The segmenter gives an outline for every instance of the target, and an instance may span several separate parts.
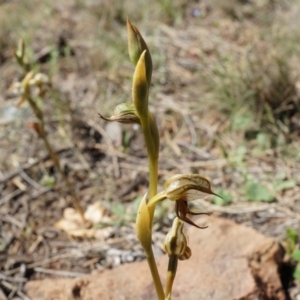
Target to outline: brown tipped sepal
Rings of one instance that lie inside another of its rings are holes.
[[[183,199],[189,201],[187,194],[188,191],[193,190],[199,191],[204,193],[218,196],[211,190],[211,186],[209,180],[197,174],[176,174],[167,180],[165,184],[165,190],[167,198],[173,201],[181,200]]]
[[[99,114],[100,118],[101,118],[107,121],[114,122],[114,121],[126,124],[139,124],[141,123],[136,111],[135,107],[133,103],[122,103],[118,105],[115,108],[113,115],[109,118],[107,118]]]

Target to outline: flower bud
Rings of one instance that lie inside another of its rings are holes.
[[[185,254],[187,246],[187,238],[183,232],[184,226],[184,222],[180,220],[180,219],[176,217],[173,222],[172,228],[166,236],[164,240],[164,246],[165,250],[169,256],[174,255],[181,257]]]
[[[15,52],[15,56],[20,63],[23,63],[25,52],[25,44],[23,39],[20,39],[18,43],[18,47],[16,51]]]
[[[50,85],[50,81],[49,77],[45,74],[41,73],[37,73],[30,81],[30,85],[34,85],[38,87],[40,87],[44,85]]]
[[[24,92],[27,92],[25,91],[29,90],[29,86],[31,81],[34,77],[35,76],[35,72],[33,71],[29,71],[31,72],[28,72],[22,81],[22,87],[24,88]]]
[[[19,87],[21,95],[20,99],[17,104],[17,107],[20,107],[30,96],[30,82],[34,76],[34,71],[29,71],[31,72],[28,72],[22,81],[20,86]]]
[[[152,72],[152,59],[147,45],[139,31],[136,26],[134,26],[127,18],[128,40],[128,46],[129,56],[132,63],[136,66],[143,52],[146,50],[146,56],[145,58],[146,66],[147,72],[146,70],[148,84],[150,87]]]

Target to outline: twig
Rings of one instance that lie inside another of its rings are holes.
[[[0,300],[8,300],[8,299],[5,295],[1,288],[0,289]]]
[[[7,276],[3,274],[0,273],[0,280],[4,280],[9,282],[20,283],[20,282],[22,283],[27,282],[27,279],[25,278],[15,277]]]
[[[108,145],[98,143],[93,147],[96,149],[98,149],[106,152],[109,151],[114,153],[114,155],[118,156],[119,158],[123,158],[131,162],[143,165],[146,163],[146,159],[144,158],[140,158],[136,156],[133,156],[117,150],[118,149],[113,148],[112,150]]]
[[[39,190],[42,190],[43,188],[43,186],[42,186],[30,178],[24,171],[24,170],[21,169],[20,172],[20,176],[29,184],[35,188]]]
[[[12,217],[12,216],[8,214],[6,215],[5,215],[3,219],[4,219],[4,221],[11,223],[15,225],[20,228],[23,228],[23,224],[18,220]]]
[[[187,161],[183,163],[187,164],[186,165],[186,167],[202,167],[214,169],[215,168],[220,168],[225,166],[228,165],[228,161],[225,159],[216,159],[212,160],[200,161],[190,162]],[[169,161],[170,164],[173,165],[176,163],[173,161]],[[177,163],[175,164],[177,165],[179,164]]]
[[[24,263],[22,263],[20,267],[20,277],[21,275],[24,279],[26,272],[26,264]],[[18,285],[18,291],[22,291],[24,286],[24,282],[19,282]]]
[[[36,193],[31,196],[31,200],[33,200],[37,198],[38,198],[44,194],[49,192],[53,190],[54,187],[47,187],[49,188],[45,188],[37,193]]]
[[[191,136],[191,143],[194,147],[196,145],[197,141],[197,135],[193,122],[188,115],[184,114],[183,113],[183,117],[185,121],[188,126]]]
[[[23,191],[18,189],[14,191],[0,199],[0,206],[6,203],[7,202],[8,202],[15,197],[20,195],[25,192]]]
[[[75,258],[82,257],[84,256],[91,251],[95,251],[98,253],[102,251],[106,250],[110,247],[116,246],[120,244],[121,242],[128,241],[128,237],[119,237],[121,238],[116,238],[111,241],[105,241],[107,242],[100,241],[91,245],[91,244],[84,245],[81,249],[74,249],[74,251],[69,251],[66,253],[59,254],[55,256],[35,262],[27,264],[27,269],[30,269],[42,266],[55,261],[72,257]],[[19,272],[19,268],[20,267],[5,271],[5,273],[7,276],[15,274]]]
[[[15,294],[15,293],[20,297],[21,297],[22,300],[32,300],[26,296],[23,292],[16,290],[16,288],[10,283],[6,281],[1,281],[0,284],[6,288],[10,290]]]
[[[42,242],[45,249],[45,259],[48,259],[50,256],[50,252],[51,252],[49,244],[46,238],[42,235]]]
[[[42,158],[31,163],[24,164],[22,167],[15,171],[7,175],[3,178],[0,180],[0,184],[4,183],[10,180],[14,177],[20,174],[21,169],[22,170],[24,171],[31,168],[35,166],[41,162],[50,159],[50,155],[48,154],[42,157]],[[56,150],[56,154],[60,154],[66,151],[68,151],[71,149],[67,148],[62,148],[64,149]]]
[[[180,140],[175,142],[181,146],[185,147],[191,151],[197,154],[203,158],[204,159],[208,159],[212,158],[212,155],[206,151],[198,147],[196,147],[190,144]]]
[[[300,221],[300,215],[290,210],[289,208],[283,207],[275,203],[269,204],[259,204],[251,205],[248,203],[237,205],[225,207],[215,205],[210,203],[203,199],[199,199],[198,202],[206,208],[207,208],[211,211],[219,212],[223,213],[238,214],[252,213],[270,209],[277,209],[277,210],[282,212],[289,216],[290,216]]]
[[[135,189],[146,180],[145,177],[141,176],[137,176],[129,185],[125,186],[125,188],[121,189],[117,194],[117,195],[119,198],[123,198],[124,196],[128,194],[133,190]]]
[[[65,271],[49,269],[44,268],[40,267],[35,267],[34,270],[36,272],[38,272],[52,275],[68,277],[75,277],[73,278],[81,277],[89,275],[88,274],[76,272]]]
[[[63,138],[68,142],[70,147],[74,153],[75,153],[86,171],[92,171],[90,166],[86,159],[84,157],[80,152],[77,147],[76,147],[72,141],[68,136],[65,131],[62,127],[59,127],[58,131]]]

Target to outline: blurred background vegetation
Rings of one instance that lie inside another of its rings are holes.
[[[129,61],[127,51],[126,17],[138,26],[149,46],[154,64],[153,80],[149,105],[156,116],[161,136],[160,185],[169,175],[177,173],[198,173],[211,179],[213,187],[224,199],[211,198],[199,201],[198,208],[248,224],[267,234],[283,239],[287,238],[286,229],[299,231],[300,209],[299,189],[300,179],[300,118],[299,24],[300,2],[296,0],[193,0],[183,0],[125,1],[67,0],[62,2],[29,0],[17,1],[0,1],[0,185],[0,215],[10,214],[15,221],[2,221],[1,237],[2,248],[9,252],[6,234],[11,231],[24,242],[23,253],[27,251],[26,241],[32,239],[41,224],[53,225],[71,203],[67,190],[58,180],[52,164],[45,159],[46,152],[41,141],[27,125],[35,120],[27,105],[17,108],[18,94],[13,87],[25,76],[13,57],[20,37],[27,43],[27,55],[35,70],[47,74],[53,86],[42,99],[37,99],[45,112],[48,136],[61,157],[64,167],[77,189],[84,207],[99,200],[114,221],[99,227],[128,225],[133,222],[138,201],[147,189],[147,169],[145,148],[137,127],[106,124],[96,114],[110,116],[117,103],[131,101],[131,83],[133,68]],[[163,230],[170,222],[174,210],[166,205],[157,212],[157,229]],[[57,239],[67,239],[60,232]]]

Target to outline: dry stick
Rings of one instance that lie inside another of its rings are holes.
[[[21,194],[25,192],[21,190],[16,190],[8,194],[2,198],[0,200],[0,206],[6,203],[7,202],[8,202],[13,198],[20,195]]]
[[[74,278],[87,276],[89,274],[84,273],[74,272],[68,271],[56,270],[39,267],[35,267],[34,270],[36,272],[47,274],[49,274],[59,276],[70,277],[74,277]]]
[[[44,156],[39,160],[37,160],[33,162],[24,164],[21,168],[7,175],[0,180],[0,184],[5,183],[15,177],[19,175],[20,173],[21,172],[31,168],[35,166],[41,162],[41,161],[45,161],[49,159],[49,152],[48,154]],[[63,148],[55,152],[58,153],[58,154],[69,150],[69,148]]]
[[[7,300],[8,299],[4,293],[1,288],[1,285],[0,287],[0,299],[3,300]]]
[[[4,280],[9,282],[18,283],[24,283],[28,281],[26,278],[17,277],[7,276],[3,274],[0,273],[0,280]]]
[[[24,300],[31,300],[22,292],[17,290],[13,285],[6,281],[1,281],[0,284],[6,288],[7,289],[11,290],[14,295],[15,293]],[[10,296],[9,299],[11,299]]]
[[[39,126],[39,131],[38,133],[43,140],[46,148],[56,168],[65,182],[70,193],[73,199],[73,203],[75,207],[75,208],[79,214],[83,223],[85,223],[85,220],[84,213],[79,200],[74,189],[67,176],[64,172],[61,167],[60,162],[58,157],[52,148],[48,140],[46,131],[45,130],[43,114],[36,104],[30,96],[29,95],[27,99],[31,107],[39,122],[40,128]]]

